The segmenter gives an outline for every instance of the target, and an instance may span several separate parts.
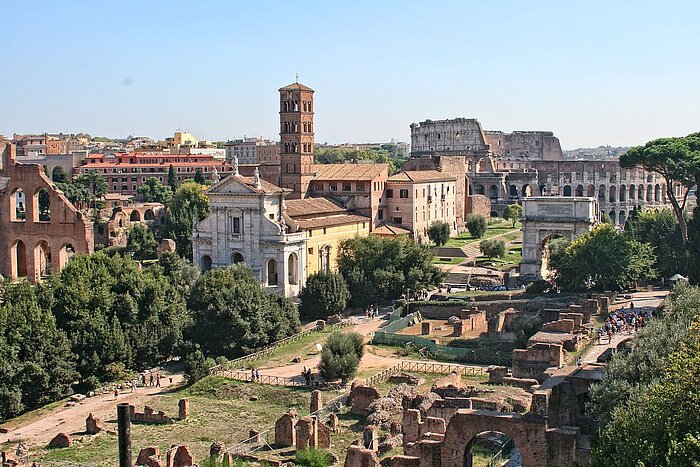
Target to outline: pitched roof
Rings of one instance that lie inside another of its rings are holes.
[[[279,91],[295,91],[293,90],[309,91],[313,92],[315,91],[311,88],[300,83],[296,82],[291,84],[290,84],[279,89]]]
[[[355,224],[362,222],[370,222],[371,219],[365,216],[354,214],[340,214],[328,216],[305,219],[293,219],[298,223],[301,228],[306,229],[335,226],[338,225]]]
[[[406,171],[397,173],[388,178],[388,181],[399,181],[423,183],[445,181],[452,181],[456,180],[456,177],[440,171],[434,170],[423,170],[421,171]]]
[[[376,235],[398,236],[399,235],[411,235],[412,233],[411,231],[395,224],[386,223],[382,223],[379,227],[375,228],[372,233]]]
[[[345,208],[333,202],[327,198],[318,197],[320,198],[307,198],[301,199],[285,200],[286,210],[287,214],[292,218],[314,216],[343,213],[348,212]]]
[[[388,164],[382,163],[364,163],[362,164],[313,164],[311,170],[317,174],[312,180],[327,181],[370,181],[386,171],[388,174]]]
[[[246,186],[250,191],[258,193],[280,193],[286,191],[290,191],[266,181],[261,178],[259,180],[260,184],[260,188],[256,188],[254,185],[254,181],[253,177],[247,177],[240,175],[230,174],[207,189],[207,193],[220,193],[219,188],[235,181],[236,181]]]

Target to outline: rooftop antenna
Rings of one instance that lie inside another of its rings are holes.
[[[295,74],[295,79],[297,85],[298,83],[298,74]]]

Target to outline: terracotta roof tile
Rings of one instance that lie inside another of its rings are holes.
[[[399,181],[423,183],[445,181],[452,181],[456,180],[456,177],[440,171],[434,170],[426,170],[424,171],[406,171],[397,173],[388,178],[388,181]]]
[[[370,218],[364,216],[353,214],[340,214],[338,215],[327,216],[307,219],[294,219],[302,229],[308,229],[350,224],[356,224],[360,222],[370,222]]]
[[[289,200],[285,200],[288,215],[296,220],[297,217],[314,216],[329,214],[345,213],[348,211],[345,208],[333,202],[327,198],[320,198],[309,198]]]
[[[325,181],[351,181],[355,180],[370,181],[384,173],[388,173],[388,164],[380,163],[361,163],[359,164],[314,164],[311,170],[317,174],[312,180]]]
[[[375,228],[372,233],[376,235],[388,235],[392,236],[403,235],[411,235],[412,233],[411,231],[403,227],[396,225],[397,224],[382,223],[379,227]]]
[[[286,91],[284,90],[291,91],[297,90],[308,91],[314,91],[313,89],[300,83],[296,82],[291,84],[290,84],[279,89],[279,91]]]

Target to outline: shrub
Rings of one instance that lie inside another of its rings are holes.
[[[500,239],[488,239],[480,242],[480,249],[483,255],[489,258],[497,257],[499,258],[504,257],[506,253],[506,249],[505,242]]]
[[[526,288],[526,292],[530,294],[538,294],[545,293],[551,286],[549,282],[545,280],[538,280],[529,284]]]
[[[298,465],[310,467],[324,467],[332,465],[333,461],[333,457],[325,450],[313,448],[307,448],[303,450],[297,451],[296,455],[295,464]]]
[[[184,361],[184,373],[188,383],[191,384],[207,376],[210,368],[216,365],[216,362],[211,358],[206,358],[200,348],[197,347],[194,351],[185,356]]]
[[[340,378],[344,382],[354,375],[358,367],[364,351],[364,341],[362,336],[357,333],[344,333],[337,330],[329,336],[321,353],[321,361],[319,365],[319,369],[322,376],[327,380],[332,380]]]
[[[516,338],[516,345],[520,348],[526,348],[528,339],[540,330],[541,330],[543,321],[539,316],[518,316],[514,321],[512,325],[512,330],[515,334]]]
[[[299,296],[301,302],[299,309],[301,315],[310,318],[318,318],[325,319],[329,316],[342,313],[345,309],[350,296],[346,283],[342,276],[338,273],[317,272],[311,275],[308,279]]]
[[[483,215],[473,214],[468,214],[466,221],[466,227],[470,234],[474,238],[481,238],[485,233],[487,229],[487,223],[486,219]]]
[[[450,226],[447,222],[441,221],[434,221],[430,226],[427,232],[429,239],[433,242],[438,246],[446,244],[450,237],[451,230]]]

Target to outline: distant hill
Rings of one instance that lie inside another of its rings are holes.
[[[620,147],[600,146],[596,148],[578,148],[563,151],[564,158],[568,160],[585,159],[616,159],[627,151],[630,147]]]

